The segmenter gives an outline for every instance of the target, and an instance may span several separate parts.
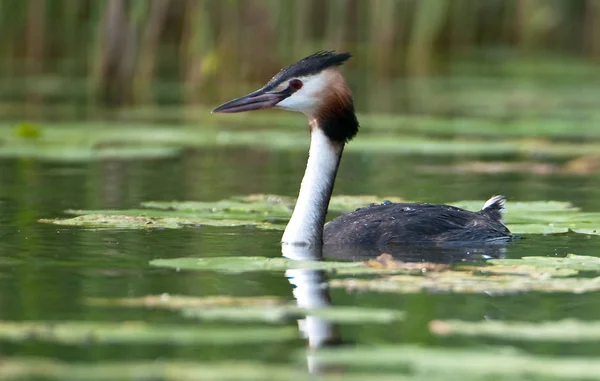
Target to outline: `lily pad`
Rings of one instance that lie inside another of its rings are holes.
[[[122,211],[114,214],[96,213],[93,211],[80,211],[83,215],[71,218],[63,219],[40,219],[39,222],[68,226],[74,226],[100,228],[141,229],[151,229],[155,228],[170,229],[176,229],[186,227],[215,226],[222,227],[237,227],[252,226],[260,229],[275,230],[283,230],[285,226],[264,222],[259,222],[243,220],[228,219],[221,216],[216,218],[196,217],[191,216],[187,217],[177,216],[169,217],[165,216],[161,217],[150,217],[145,214],[156,214],[154,213],[144,213],[141,215],[127,215],[133,213],[130,211]]]
[[[149,262],[151,266],[174,268],[184,270],[199,270],[216,271],[230,273],[235,273],[259,271],[284,271],[290,269],[307,269],[333,271],[340,269],[353,269],[360,268],[362,264],[358,262],[311,261],[301,261],[293,260],[281,257],[270,258],[266,257],[210,257],[206,258],[186,258],[164,259],[156,259]]]
[[[179,270],[193,270],[214,271],[228,273],[235,273],[265,271],[285,271],[291,269],[306,269],[326,271],[338,276],[401,274],[421,274],[425,271],[438,271],[445,270],[449,266],[426,263],[402,263],[395,266],[381,267],[370,262],[359,262],[294,260],[282,257],[233,257],[182,258],[164,259],[158,259],[150,261],[151,266],[175,268]],[[554,269],[549,270],[553,272],[558,272]]]
[[[293,198],[274,195],[255,194],[246,196],[238,196],[214,202],[177,201],[165,202],[144,202],[141,209],[117,210],[70,210],[66,212],[78,217],[62,219],[43,219],[39,221],[60,225],[111,228],[180,228],[194,226],[216,226],[227,227],[254,226],[261,229],[274,230],[283,230],[293,210],[295,200]],[[567,202],[551,201],[539,201],[537,202],[509,202],[505,219],[510,230],[516,234],[555,234],[566,233],[570,231],[583,234],[600,235],[600,213],[581,212],[578,208]],[[342,195],[333,197],[330,204],[330,211],[338,213],[348,212],[360,207],[386,200],[394,202],[404,202],[400,197],[381,197],[369,195],[357,196],[348,196]],[[479,210],[485,201],[460,201],[451,204],[473,211]]]
[[[520,259],[493,259],[488,262],[493,265],[516,266],[531,266],[541,268],[547,268],[554,267],[562,269],[567,269],[583,271],[600,271],[600,257],[575,255],[576,254],[569,254],[565,257],[552,257],[532,256],[524,257]]]
[[[600,277],[590,278],[575,278],[579,271],[592,271],[600,268],[600,258],[596,257],[580,256],[571,254],[564,258],[542,257],[525,257],[521,259],[494,259],[487,261],[485,266],[467,266],[461,265],[455,266],[452,270],[423,272],[418,275],[398,275],[378,277],[374,279],[352,278],[332,279],[329,286],[351,290],[403,293],[414,293],[425,292],[506,294],[526,292],[559,292],[580,293],[600,290]],[[366,264],[373,264],[373,259]]]
[[[229,307],[184,309],[183,316],[204,320],[232,321],[255,322],[277,322],[300,319],[309,316],[318,317],[332,322],[341,323],[352,323],[356,324],[369,323],[391,323],[404,319],[404,312],[390,309],[336,306],[326,308],[314,309],[306,309],[298,307],[295,305],[288,305],[286,306],[262,307],[243,307],[237,308]]]
[[[380,372],[395,371],[397,376],[410,380],[433,380],[512,380],[596,380],[600,371],[600,363],[593,357],[558,358],[547,356],[534,355],[512,349],[468,348],[431,348],[406,345],[392,345],[388,346],[320,349],[313,353],[313,360],[323,366],[331,366],[375,370]],[[304,359],[304,353],[298,357]]]
[[[110,159],[152,159],[176,156],[181,153],[181,149],[172,147],[155,147],[135,146],[113,147],[100,148],[94,147],[71,147],[67,148],[60,146],[46,146],[33,143],[25,145],[19,145],[15,146],[11,145],[0,146],[0,158],[26,157],[41,160],[66,161],[88,161]]]
[[[556,234],[561,234],[568,233],[570,229],[567,227],[561,227],[549,224],[543,224],[507,224],[510,231],[514,234],[520,235],[531,234],[551,235]]]
[[[188,381],[230,381],[234,380],[245,381],[262,381],[266,380],[283,381],[306,380],[306,372],[296,366],[241,361],[208,363],[184,361],[171,361],[159,359],[150,361],[118,362],[69,363],[55,360],[36,358],[11,357],[3,359],[0,365],[0,380],[22,380],[37,379],[66,381],[73,380],[105,381],[124,380],[136,381],[143,380]]]
[[[333,288],[343,288],[349,291],[367,291],[401,293],[418,293],[422,292],[435,293],[443,293],[488,294],[499,295],[529,292],[551,292],[580,293],[596,291],[600,291],[600,277],[594,278],[555,278],[543,273],[536,273],[532,276],[498,275],[485,276],[472,273],[457,271],[450,272],[428,273],[424,276],[397,275],[373,279],[355,279],[351,278],[331,280],[329,284]]]
[[[194,297],[179,295],[162,294],[160,295],[152,295],[136,298],[91,298],[87,299],[87,303],[92,305],[99,306],[142,307],[175,310],[194,308],[240,307],[244,308],[256,306],[269,307],[281,305],[285,303],[281,298],[273,296],[239,297],[223,296]]]
[[[184,316],[205,320],[257,322],[281,322],[303,318],[307,315],[315,316],[335,322],[352,323],[372,322],[377,323],[387,323],[401,320],[404,316],[404,312],[388,309],[334,306],[326,308],[314,309],[305,309],[276,297],[233,297],[227,296],[193,297],[164,294],[166,295],[151,295],[140,298],[92,298],[87,300],[89,304],[97,306],[105,306],[158,308],[182,311]]]
[[[490,320],[474,322],[455,320],[446,320],[448,321],[437,320],[431,321],[429,325],[430,331],[434,334],[442,336],[453,336],[455,335],[466,336],[489,337],[503,340],[536,341],[577,342],[597,341],[600,340],[600,321],[580,321],[572,319],[567,320],[539,322],[532,323],[528,322],[504,321],[496,321]]]
[[[194,326],[178,325],[154,325],[141,321],[131,321],[119,323],[99,322],[60,322],[38,321],[0,321],[0,341],[24,342],[33,340],[48,341],[65,344],[162,344],[195,345],[203,343],[214,345],[223,344],[258,343],[278,342],[292,340],[297,338],[297,330],[292,327],[248,327],[206,328]]]
[[[220,211],[250,213],[262,213],[277,214],[290,217],[295,203],[295,198],[276,195],[262,194],[254,194],[246,196],[235,196],[229,199],[212,202],[195,202],[191,201],[185,202],[145,202],[141,205],[147,208],[173,210],[188,211],[211,211],[213,212]],[[356,196],[344,195],[339,195],[331,198],[328,210],[340,212],[347,212],[374,203],[380,203],[385,200],[393,202],[404,202],[405,200],[399,197],[382,197],[371,195],[360,195]]]

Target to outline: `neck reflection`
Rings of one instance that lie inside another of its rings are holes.
[[[329,292],[327,274],[322,270],[291,268],[284,274],[293,288],[293,294],[298,306],[304,309],[322,309],[332,306],[331,298]],[[307,366],[310,373],[320,373],[327,370],[319,365],[312,353],[311,349],[328,346],[335,346],[342,343],[337,325],[325,319],[307,314],[305,318],[297,320],[300,333],[307,341],[308,346],[307,357]],[[282,249],[283,256],[294,260],[306,260],[319,261],[323,259],[321,246],[306,246],[283,244]]]

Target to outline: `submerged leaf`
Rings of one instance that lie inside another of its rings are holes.
[[[456,320],[450,320],[446,321],[436,320],[430,322],[429,327],[432,333],[443,336],[453,335],[490,337],[503,340],[536,341],[584,342],[587,341],[596,341],[600,340],[600,321],[581,321],[569,319],[567,320],[547,322],[536,322],[496,321],[490,320],[475,322],[471,322]]]

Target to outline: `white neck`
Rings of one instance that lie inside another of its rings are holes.
[[[313,124],[311,134],[311,141],[307,166],[301,185],[299,194],[294,211],[282,237],[282,244],[318,245],[322,244],[323,227],[339,163],[343,149],[343,144],[332,142],[317,125]]]

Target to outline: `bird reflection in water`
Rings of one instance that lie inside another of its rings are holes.
[[[443,264],[450,264],[456,262],[474,262],[482,259],[504,257],[506,249],[505,245],[436,246],[432,245],[398,245],[386,247],[386,252],[393,256],[395,260],[406,262],[427,262]],[[329,320],[308,314],[304,318],[297,320],[300,333],[307,342],[307,368],[310,374],[321,374],[342,371],[339,367],[332,368],[319,363],[318,358],[314,352],[315,348],[349,345],[341,336],[337,325]],[[288,268],[285,275],[293,289],[293,295],[299,308],[308,310],[328,308],[333,305],[329,290],[327,273],[322,270],[299,268]],[[326,257],[338,260],[365,260],[372,259],[382,254],[381,250],[357,247],[327,245],[322,247],[317,245],[296,245],[282,244],[282,255],[292,260],[305,261],[321,261]]]

